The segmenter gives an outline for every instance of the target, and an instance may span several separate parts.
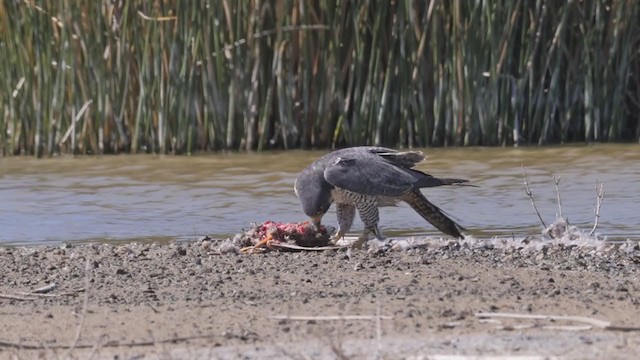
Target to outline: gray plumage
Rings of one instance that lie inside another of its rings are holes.
[[[425,219],[446,234],[458,238],[462,237],[460,232],[462,228],[449,218],[437,207],[428,201],[420,192],[422,188],[463,183],[468,181],[461,179],[443,179],[437,178],[412,168],[426,157],[420,151],[407,151],[403,152],[383,147],[353,147],[332,152],[315,161],[302,171],[296,180],[294,189],[301,202],[304,211],[317,225],[332,203],[336,202],[339,229],[334,238],[338,239],[351,229],[356,208],[366,228],[359,241],[365,241],[371,232],[379,239],[383,238],[378,228],[379,216],[378,206],[394,206],[400,200],[406,202]]]

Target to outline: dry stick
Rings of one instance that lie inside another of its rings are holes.
[[[553,320],[551,321],[570,321],[582,323],[605,330],[618,331],[640,331],[640,327],[636,326],[628,326],[612,325],[610,322],[592,318],[579,316],[549,315],[523,314],[513,313],[476,313],[475,316],[479,318],[501,318],[524,319]]]
[[[125,347],[148,346],[153,346],[159,343],[174,343],[200,339],[210,339],[220,337],[222,336],[218,334],[208,334],[204,335],[198,335],[181,337],[177,337],[158,340],[134,342],[125,342],[109,341],[102,345],[104,347]],[[6,347],[31,350],[54,349],[68,349],[68,346],[63,344],[37,345],[26,343],[15,342],[0,340],[0,347]],[[92,348],[96,345],[93,343],[89,343],[85,344],[76,344],[75,349],[83,349]]]
[[[147,15],[140,11],[137,11],[138,15],[143,19],[149,21],[155,21],[159,22],[166,21],[172,21],[176,20],[177,22],[178,18],[175,16],[167,16],[151,17]]]
[[[85,266],[85,289],[82,309],[81,314],[81,318],[77,328],[76,335],[64,358],[67,358],[69,354],[77,345],[82,333],[84,326],[86,317],[88,301],[88,291],[90,283],[89,273],[90,267],[90,262],[87,256]]]
[[[16,295],[8,294],[0,294],[0,299],[16,300],[21,301],[28,301],[37,299],[37,297],[25,296]]]
[[[44,347],[40,345],[23,344],[19,343],[1,340],[0,341],[0,347],[8,347],[13,348],[30,350],[39,349],[44,349]]]
[[[24,301],[30,301],[39,299],[44,298],[55,298],[65,296],[73,296],[80,292],[84,292],[84,288],[80,288],[75,291],[57,294],[48,294],[29,292],[16,292],[9,294],[0,294],[0,299],[6,299]]]
[[[50,284],[33,290],[33,293],[40,293],[42,294],[50,292],[56,289],[57,288],[57,284],[56,283],[52,283]]]
[[[84,104],[74,118],[71,124],[59,142],[59,145],[62,145],[67,139],[69,137],[75,126],[75,124],[82,116],[87,109],[88,107],[93,101],[94,100],[90,99],[88,101],[84,103]]]
[[[586,317],[574,316],[552,315],[523,314],[513,313],[484,313],[476,313],[475,316],[479,318],[501,318],[524,319],[552,320],[556,321],[561,320],[579,322],[584,323],[600,328],[605,328],[611,325],[611,322]]]
[[[604,199],[604,184],[602,183],[598,183],[596,180],[595,190],[596,188],[596,194],[597,196],[596,201],[595,216],[594,225],[590,233],[589,232],[589,236],[593,236],[597,228],[599,220],[601,206]]]
[[[376,331],[377,347],[377,351],[376,358],[380,358],[380,356],[382,352],[382,326],[381,311],[381,307],[379,298],[377,299],[376,314]]]
[[[552,330],[571,331],[582,331],[591,330],[593,327],[590,325],[582,325],[566,326],[546,325],[541,328],[548,330]]]
[[[529,187],[528,179],[524,170],[524,166],[522,164],[522,172],[524,181],[525,191],[525,192],[529,198],[534,209],[539,219],[543,226],[543,229],[547,227],[542,218],[538,210],[532,195],[532,192]]]
[[[16,98],[20,90],[25,82],[25,77],[21,77],[16,86],[12,94],[12,97],[15,98]]]
[[[554,174],[553,178],[554,180],[557,197],[557,202],[559,210],[559,217],[562,218],[563,218],[561,197],[559,189],[559,185],[561,178],[562,177],[556,177]]]
[[[315,25],[291,25],[282,27],[278,30],[277,29],[265,30],[257,33],[253,33],[250,37],[252,39],[256,39],[264,37],[273,35],[278,33],[278,31],[284,32],[300,31],[317,30],[328,30],[331,28],[327,25],[317,24]],[[232,44],[225,44],[222,49],[224,51],[228,51],[234,48],[238,47],[247,43],[247,39],[241,39],[236,41]],[[213,51],[212,56],[216,57],[217,53]]]
[[[319,251],[332,250],[339,249],[344,247],[346,246],[340,246],[336,245],[332,246],[307,247],[306,247],[293,244],[279,243],[281,244],[275,243],[277,244],[272,244],[272,247],[296,250],[311,251]]]
[[[40,293],[32,292],[15,292],[12,294],[30,296],[34,298],[34,299],[41,298],[53,298],[65,296],[74,296],[78,294],[80,292],[82,292],[86,289],[83,287],[72,291],[63,293],[55,294]]]

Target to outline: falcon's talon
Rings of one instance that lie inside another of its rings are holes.
[[[345,232],[339,230],[330,238],[330,242],[333,244],[337,244],[336,243],[344,238],[345,234]]]
[[[378,227],[380,206],[392,206],[401,200],[406,202],[426,220],[444,233],[456,238],[462,238],[461,227],[448,217],[437,207],[428,201],[421,192],[421,188],[467,183],[464,179],[446,179],[436,178],[413,168],[426,157],[420,151],[397,151],[393,149],[380,147],[352,147],[332,152],[315,161],[301,172],[295,182],[294,189],[302,204],[304,212],[318,224],[331,205],[335,201],[339,227],[338,235],[343,235],[350,230],[357,210],[365,226],[364,234],[352,245],[360,248],[367,240],[369,234],[373,233],[378,240],[384,239]],[[334,244],[340,238],[333,237]]]
[[[266,249],[263,247],[257,247],[254,245],[255,246],[251,246],[245,247],[240,249],[240,253],[247,254],[251,254],[255,252],[264,252]]]
[[[258,242],[252,246],[245,247],[240,249],[241,254],[242,253],[252,253],[255,251],[264,251],[267,249],[272,249],[276,248],[272,245],[276,242],[275,241],[270,233],[263,239]]]

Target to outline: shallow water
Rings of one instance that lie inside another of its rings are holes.
[[[19,157],[0,159],[0,245],[48,244],[64,242],[191,240],[207,234],[223,238],[248,227],[252,222],[306,220],[292,188],[297,172],[325,152],[291,151],[262,154],[216,154],[182,157],[136,155],[92,157],[65,157],[41,160]],[[426,196],[478,237],[539,234],[541,225],[523,189],[522,164],[527,172],[536,203],[547,225],[553,221],[558,211],[553,174],[561,176],[560,188],[563,214],[572,223],[589,231],[594,224],[595,181],[604,182],[605,195],[597,232],[613,240],[640,238],[640,145],[598,145],[592,146],[507,149],[495,148],[452,149],[426,149],[429,159],[418,168],[435,176],[467,178],[479,187],[444,187],[425,190]],[[381,229],[385,235],[439,235],[437,231],[406,205],[395,208],[384,208],[381,212]],[[324,222],[335,226],[335,213],[330,210]],[[363,228],[358,220],[353,229],[355,235]]]

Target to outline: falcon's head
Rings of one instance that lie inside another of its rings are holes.
[[[324,215],[328,210],[332,203],[332,196],[331,192],[333,188],[324,178],[324,168],[319,162],[315,162],[303,170],[295,181],[294,188],[296,194],[300,200],[303,210],[307,216],[311,218],[316,226],[320,226],[321,220]]]

